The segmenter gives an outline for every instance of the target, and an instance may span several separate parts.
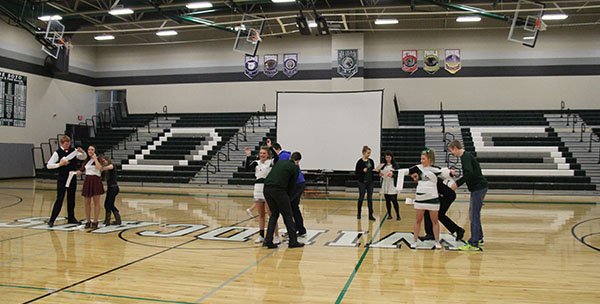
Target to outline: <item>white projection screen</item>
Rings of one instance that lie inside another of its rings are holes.
[[[277,140],[284,150],[292,152],[299,151],[302,155],[300,166],[303,170],[331,169],[336,170],[354,170],[356,162],[361,156],[362,147],[367,144],[372,150],[371,157],[377,165],[380,161],[380,150],[382,115],[383,89],[374,91],[344,92],[277,92]]]

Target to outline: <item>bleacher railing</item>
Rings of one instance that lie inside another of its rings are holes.
[[[588,152],[592,153],[592,143],[595,142],[600,142],[600,137],[598,138],[594,138],[594,134],[593,129],[590,133],[589,143],[589,147]],[[599,147],[599,155],[598,162],[600,165],[600,144]]]

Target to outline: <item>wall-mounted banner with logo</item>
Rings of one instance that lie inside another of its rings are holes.
[[[449,73],[454,74],[458,72],[461,68],[461,58],[460,49],[446,49],[445,52],[445,68]]]
[[[264,68],[263,72],[267,77],[271,78],[275,76],[278,72],[278,55],[276,54],[271,54],[267,55],[264,55]]]
[[[402,70],[406,72],[412,73],[416,71],[418,68],[417,59],[418,51],[416,50],[403,50],[402,53]]]
[[[338,64],[337,71],[340,75],[346,79],[350,79],[353,76],[358,72],[358,49],[343,49],[338,51],[337,62]]]
[[[298,54],[296,53],[292,53],[288,54],[284,54],[283,57],[283,63],[284,67],[283,72],[288,78],[290,78],[295,75],[298,71]]]
[[[245,69],[244,74],[251,79],[253,79],[258,73],[258,69],[259,65],[258,60],[258,56],[250,56],[246,55],[245,58]]]
[[[428,50],[424,50],[423,59],[424,65],[423,69],[428,73],[432,75],[436,73],[439,69],[439,51],[436,49],[430,49]]]

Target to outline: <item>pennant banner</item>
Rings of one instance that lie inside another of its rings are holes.
[[[423,69],[427,72],[432,75],[436,73],[439,69],[439,51],[436,49],[430,49],[428,50],[424,50],[423,59],[424,65]]]
[[[251,79],[253,79],[258,73],[258,69],[259,65],[258,60],[258,56],[250,56],[246,55],[245,58],[245,69],[244,74]]]
[[[275,76],[278,72],[278,55],[276,54],[272,54],[268,55],[264,55],[264,68],[263,72],[267,77],[271,78]]]
[[[298,56],[297,52],[292,54],[284,54],[283,57],[283,63],[284,67],[283,72],[288,78],[290,78],[296,74],[298,70]]]
[[[412,73],[416,71],[418,68],[417,59],[418,51],[416,50],[403,50],[402,53],[402,70],[406,72]]]
[[[342,50],[338,50],[338,55],[337,59],[338,63],[337,71],[343,78],[349,79],[353,76],[358,72],[358,49],[344,49]]]
[[[461,60],[460,49],[446,49],[445,52],[445,68],[449,73],[454,74],[458,72],[461,68]]]

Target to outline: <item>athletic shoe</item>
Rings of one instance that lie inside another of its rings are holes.
[[[390,213],[387,218],[388,219],[390,220],[394,218],[392,216]]]
[[[459,230],[455,233],[457,234],[456,237],[456,241],[458,241],[462,240],[464,236],[465,230],[461,228],[459,228]]]
[[[441,249],[442,247],[442,245],[438,242],[436,242],[435,245],[435,249]]]
[[[417,241],[416,241],[412,243],[411,242],[410,247],[412,249],[416,249],[417,247]]]
[[[457,248],[461,251],[482,251],[482,249],[478,247],[473,246],[469,244],[464,245]]]
[[[303,238],[307,236],[307,234],[305,233],[303,234],[298,234],[298,237],[302,237]]]
[[[50,222],[47,223],[48,227],[53,227],[54,225],[54,221]]]
[[[401,217],[399,216],[398,215],[396,221],[401,221]]]
[[[377,219],[373,216],[369,216],[369,220],[371,221],[375,221]]]
[[[279,246],[273,243],[274,242],[270,242],[268,243],[263,243],[264,248],[265,247],[268,247],[269,249],[273,249],[278,247]]]
[[[246,209],[247,214],[248,212],[249,217],[253,217],[253,214],[251,210],[250,209],[249,207],[248,209]]]
[[[255,239],[254,243],[260,243],[264,241],[264,238],[261,236],[260,236],[256,239]]]
[[[484,246],[484,242],[482,238],[481,241],[480,239],[478,243],[479,247],[483,247]]]
[[[287,246],[290,248],[297,248],[305,246],[305,244],[304,243],[296,242],[295,243],[291,243]]]
[[[273,244],[277,244],[275,245],[281,244],[281,241],[279,237],[277,236],[276,235],[273,241]]]

